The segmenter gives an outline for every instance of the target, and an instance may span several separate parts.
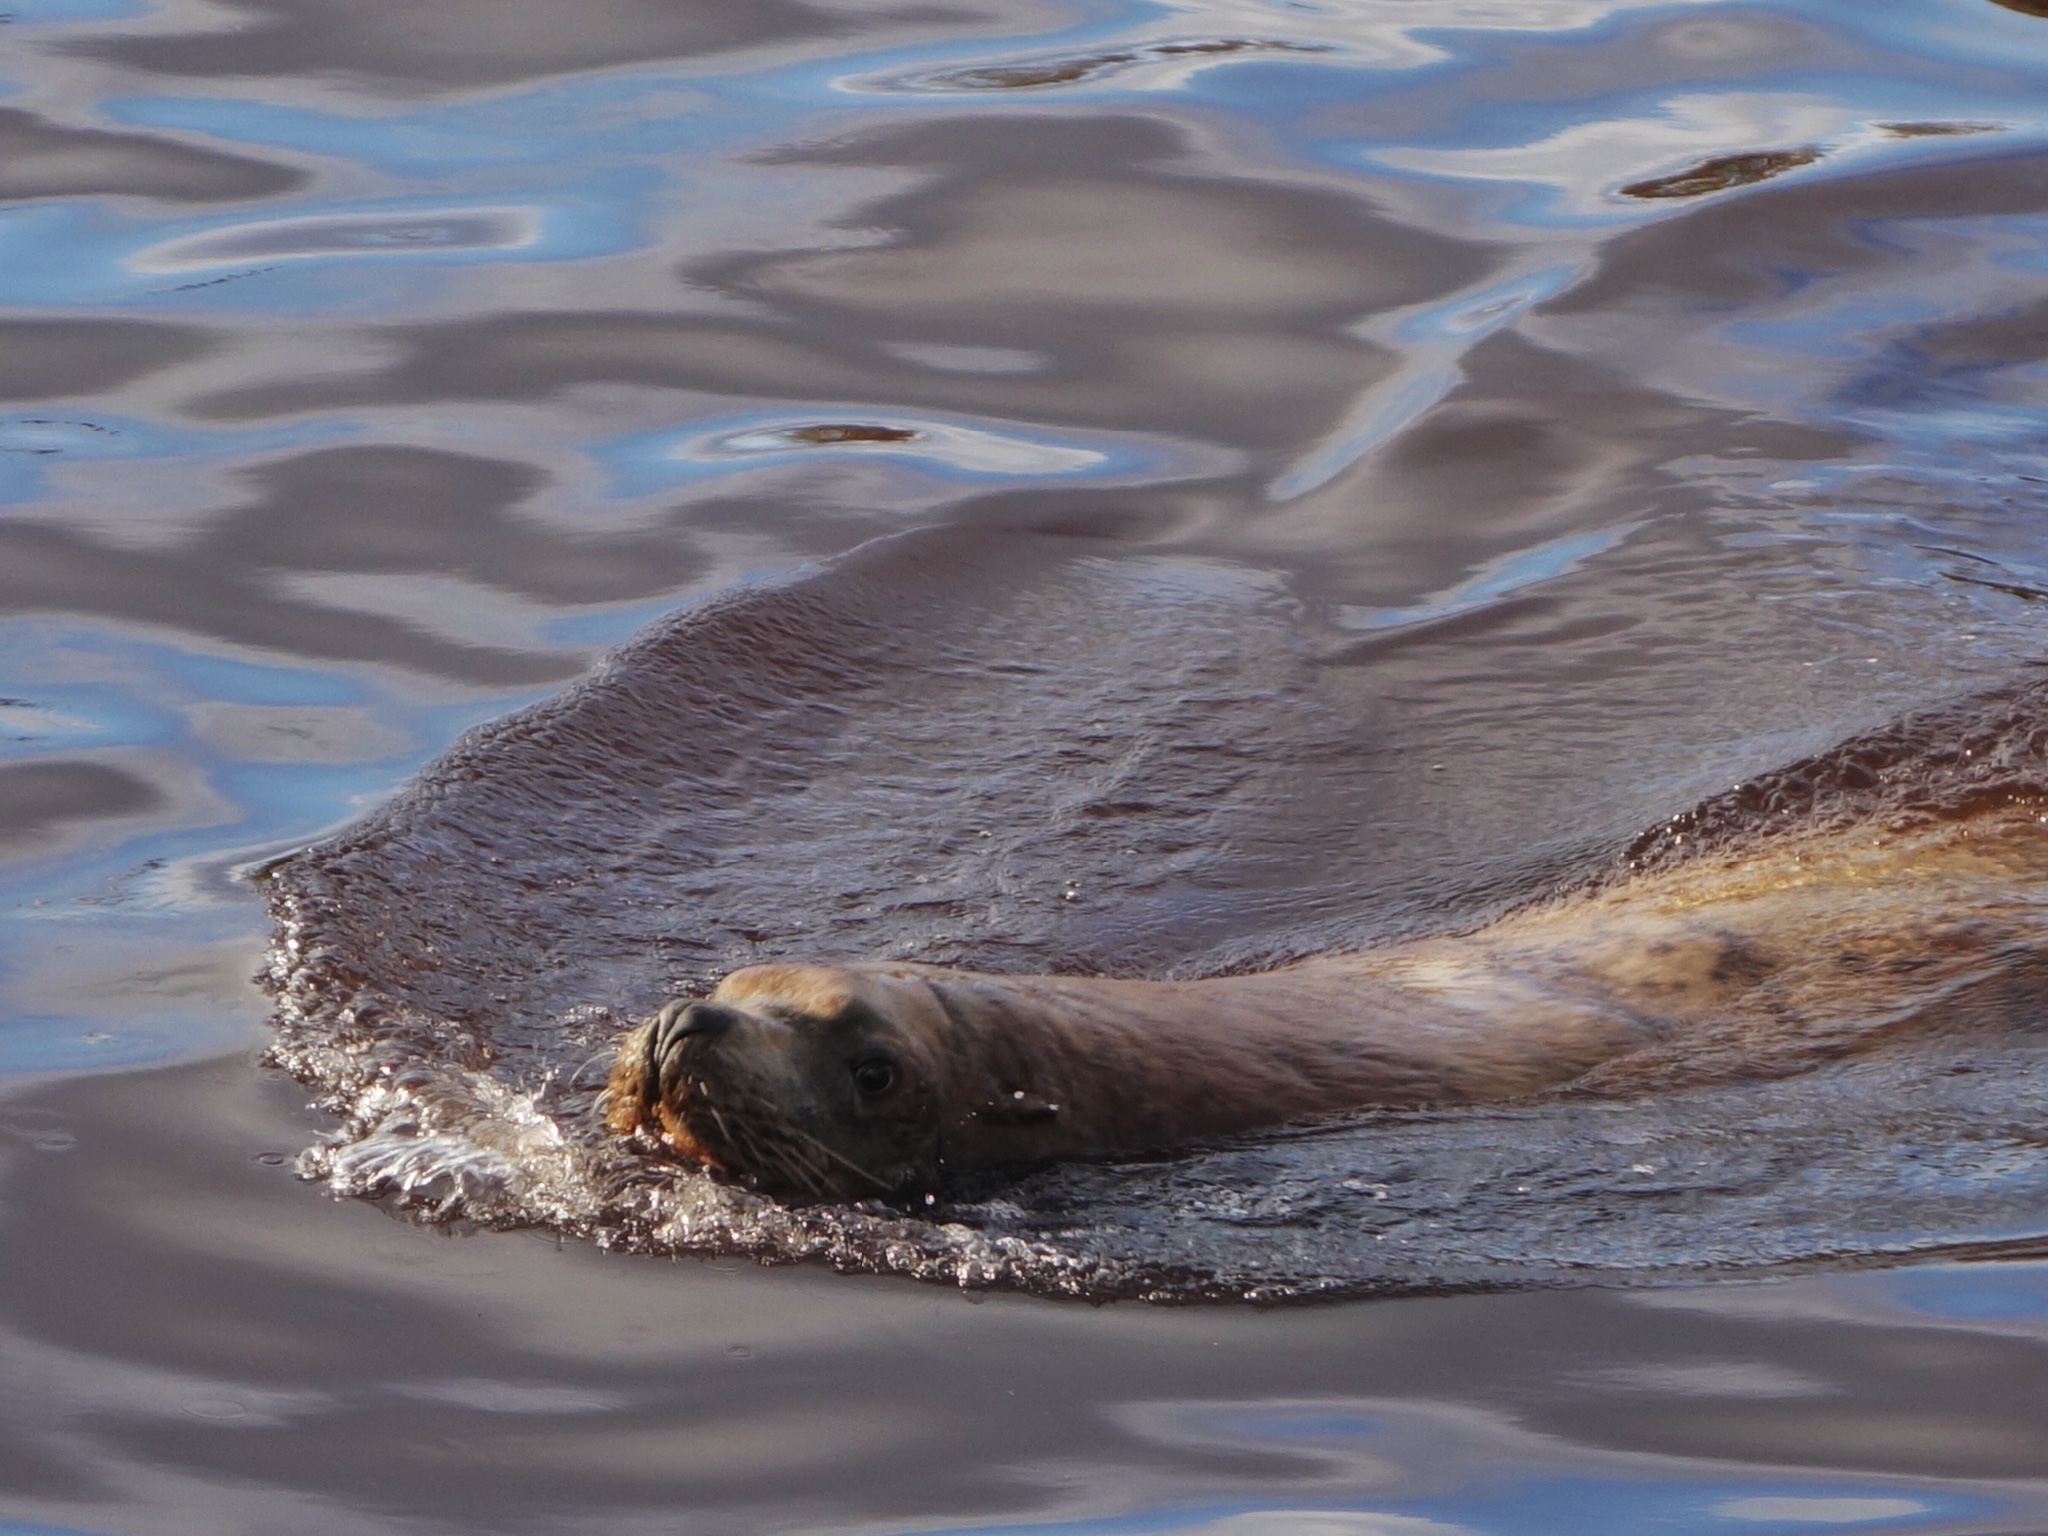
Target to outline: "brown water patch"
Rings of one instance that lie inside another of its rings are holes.
[[[287,655],[385,663],[487,686],[509,686],[564,679],[579,670],[578,658],[459,643],[379,615],[277,596],[249,571],[221,571],[211,560],[183,550],[139,551],[102,544],[64,526],[23,521],[0,524],[0,612],[93,614],[118,621],[168,625],[187,634],[210,636]]]
[[[1192,148],[1183,133],[1147,119],[1110,117],[1078,120],[979,114],[780,153],[774,163],[924,169],[937,181],[863,207],[859,223],[902,232],[894,245],[818,252],[774,252],[692,268],[690,278],[808,312],[885,315],[923,330],[941,321],[1010,324],[1029,346],[1032,337],[1125,315],[1174,314],[1179,324],[1233,327],[1309,315],[1349,316],[1418,301],[1486,270],[1490,253],[1379,217],[1355,199],[1236,177],[1161,173],[1156,167]]]
[[[641,598],[681,587],[702,570],[702,562],[674,517],[652,532],[603,535],[566,533],[515,509],[546,486],[549,478],[530,464],[392,444],[309,450],[253,469],[244,476],[261,492],[254,503],[217,515],[187,547],[191,558],[214,570],[429,574],[453,576],[560,605]]]
[[[135,816],[157,810],[166,802],[157,787],[120,768],[87,761],[39,760],[0,765],[0,858],[33,852],[52,835],[68,823]]]
[[[120,620],[160,624],[294,655],[383,662],[492,686],[558,680],[576,671],[580,657],[473,643],[378,613],[278,592],[278,575],[405,575],[462,581],[554,605],[641,598],[684,586],[702,567],[673,517],[655,531],[600,535],[562,533],[514,508],[545,485],[546,477],[529,465],[428,449],[367,445],[313,450],[261,465],[245,474],[261,492],[252,503],[205,518],[195,532],[169,545],[143,549],[116,546],[69,527],[24,519],[0,524],[0,611],[93,613]]]
[[[1699,323],[1687,317],[1775,301],[1785,296],[1790,266],[1831,283],[1909,282],[1922,257],[1860,236],[1855,232],[1874,216],[1902,222],[2037,213],[2048,208],[2048,175],[2038,152],[2010,155],[1988,152],[1960,163],[1909,166],[1758,188],[1740,199],[1704,200],[1674,219],[1656,220],[1604,244],[1596,273],[1542,306],[1544,315],[1596,316],[1614,339],[1600,350],[1611,367],[1653,345],[1668,358],[1673,336]],[[1639,314],[1645,317],[1639,330],[1620,318]]]
[[[64,50],[162,74],[203,78],[346,73],[390,89],[410,91],[470,88],[608,65],[683,58],[786,39],[835,37],[856,29],[846,19],[787,0],[696,0],[685,6],[654,0],[438,0],[426,10],[406,0],[232,0],[227,8],[241,23],[231,29],[96,39],[66,44]]]
[[[1137,62],[1143,55],[1131,52],[1114,52],[1027,64],[981,67],[932,77],[925,83],[931,88],[964,90],[1023,89],[1071,83],[1104,75],[1122,66]]]
[[[0,523],[0,612],[70,612],[155,624],[296,656],[381,662],[492,687],[562,680],[581,667],[580,655],[464,641],[459,613],[437,627],[278,590],[280,576],[392,575],[444,579],[560,606],[641,598],[688,585],[702,566],[675,513],[649,531],[603,535],[562,532],[516,508],[546,485],[546,476],[528,464],[390,444],[313,449],[260,465],[244,475],[260,492],[252,502],[204,517],[194,532],[156,548],[127,548],[61,524],[25,519]]]
[[[2002,124],[1969,122],[1911,121],[1880,123],[1874,125],[1891,136],[1902,138],[1917,138],[1967,136],[2000,131]]]
[[[0,320],[0,399],[38,400],[110,390],[162,370],[203,357],[219,345],[215,334],[194,326],[118,320]]]
[[[1388,350],[1352,334],[1361,315],[1438,298],[1487,271],[1492,250],[1409,227],[1355,198],[1235,176],[1163,172],[1193,148],[1184,134],[1159,122],[1126,117],[1075,120],[981,113],[777,153],[779,164],[921,171],[917,188],[864,205],[848,218],[893,233],[890,244],[843,250],[781,249],[692,263],[678,277],[743,304],[762,319],[715,317],[660,309],[531,312],[388,328],[392,361],[355,375],[248,381],[191,402],[192,410],[229,419],[414,400],[546,398],[582,383],[608,383],[878,410],[966,412],[1001,419],[1145,431],[1233,446],[1292,446],[1333,422],[1393,364]],[[1051,361],[1034,374],[937,374],[888,350],[904,342],[1029,351]]]
[[[917,440],[920,434],[914,430],[874,425],[846,424],[822,424],[786,430],[776,435],[789,441],[809,445],[832,445],[862,443],[897,443]]]
[[[963,299],[920,330],[967,345],[1014,347],[1039,339],[1056,355],[1056,366],[1039,375],[941,374],[882,352],[911,317],[804,305],[803,324],[737,322],[654,311],[536,313],[388,328],[396,359],[361,375],[252,381],[189,402],[195,414],[219,420],[255,420],[355,405],[437,400],[546,400],[582,383],[600,383],[825,404],[858,397],[880,408],[958,413],[1106,430],[1162,431],[1225,444],[1290,445],[1309,427],[1331,421],[1357,393],[1385,375],[1390,360],[1381,348],[1325,331],[1321,315],[1238,317],[1222,305],[1212,318],[1135,307],[1086,328],[1067,315],[1039,332],[997,305],[978,315]]]
[[[1937,367],[1991,370],[2038,365],[2048,354],[2048,299],[2003,312],[1927,326],[1909,339],[1912,349]]]
[[[109,195],[131,195],[176,202],[228,201],[275,195],[303,185],[310,179],[303,170],[249,157],[199,149],[150,135],[63,127],[20,109],[0,109],[0,199]]]
[[[1620,190],[1624,195],[1642,199],[1672,199],[1696,197],[1758,183],[1816,161],[1822,152],[1816,146],[1797,149],[1730,155],[1709,159],[1684,172],[1625,185]]]

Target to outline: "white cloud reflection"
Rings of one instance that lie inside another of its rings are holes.
[[[1877,1520],[1891,1520],[1929,1513],[1929,1505],[1905,1498],[1768,1496],[1738,1498],[1715,1505],[1712,1513],[1724,1519],[1765,1522],[1798,1522],[1820,1524],[1854,1524]]]

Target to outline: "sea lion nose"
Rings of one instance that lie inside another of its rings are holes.
[[[686,1038],[715,1036],[729,1030],[737,1020],[733,1011],[710,1003],[678,1000],[667,1005],[656,1018],[652,1055],[656,1062],[668,1058]]]
[[[663,1102],[679,1089],[689,1070],[680,1051],[687,1040],[713,1038],[731,1028],[739,1018],[732,1010],[712,1004],[678,999],[665,1006],[653,1021],[645,1071],[645,1094],[650,1101]]]

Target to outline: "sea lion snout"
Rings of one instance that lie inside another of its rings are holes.
[[[731,973],[708,1000],[674,999],[622,1044],[606,1114],[615,1131],[652,1133],[668,1150],[787,1200],[912,1196],[930,1191],[937,1183],[937,1113],[918,1032],[891,1016],[892,987],[885,979],[839,968],[758,966]]]
[[[685,1048],[692,1042],[711,1041],[729,1030],[738,1020],[731,1010],[696,1000],[678,999],[667,1004],[644,1029],[644,1096],[650,1104],[678,1097],[689,1074]]]
[[[657,1059],[665,1058],[674,1052],[686,1038],[713,1038],[731,1028],[740,1020],[732,1010],[707,1002],[692,1000],[676,1000],[663,1008],[654,1021],[652,1053]]]

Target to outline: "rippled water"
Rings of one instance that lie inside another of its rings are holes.
[[[1830,1021],[1818,1040],[1739,1044],[1744,1072],[1625,1067],[1623,1096],[1369,1117],[1362,1125],[1126,1167],[1065,1169],[977,1192],[914,1218],[884,1207],[797,1211],[628,1150],[593,1111],[618,1031],[666,996],[750,960],[864,955],[1004,968],[1203,974],[1323,946],[1354,948],[1423,911],[1439,924],[1541,894],[1576,862],[1495,836],[1489,885],[1451,886],[1455,837],[1403,871],[1370,819],[1394,809],[1384,746],[1323,682],[1327,657],[1296,605],[1167,563],[1099,556],[1092,538],[953,531],[883,541],[817,575],[720,598],[622,649],[588,684],[473,735],[374,818],[260,876],[279,926],[266,981],[280,1002],[278,1061],[319,1092],[344,1129],[306,1162],[339,1193],[386,1197],[436,1219],[546,1225],[636,1249],[750,1252],[1090,1298],[1284,1297],[1718,1270],[2041,1243],[2048,1170],[2040,1124],[2044,930],[2034,896],[2048,853],[2019,856],[2008,879],[2018,921],[1898,899],[1894,930],[1961,931],[1985,956],[1967,993],[1943,980],[1932,1037],[1878,1050],[1933,971],[1835,1000],[1870,1016]],[[1768,861],[1790,830],[1967,815],[1972,805],[2048,800],[2048,693],[2037,687],[1927,712],[1721,797],[1578,876],[1612,880],[1713,847]],[[1469,823],[1450,775],[1425,777],[1406,814],[1422,826]]]
[[[475,1079],[487,1125],[518,1141],[517,1095],[624,1014],[760,953],[907,952],[1005,967],[1197,972],[1466,923],[1603,862],[1700,798],[1920,708],[2026,683],[2043,654],[2044,16],[2019,0],[1899,4],[1176,0],[433,0],[22,0],[0,29],[0,527],[0,1093],[61,1095],[18,1120],[24,1154],[123,1109],[135,1148],[8,1195],[11,1252],[38,1253],[141,1173],[143,1104],[89,1074],[202,1061],[256,1042],[262,917],[242,872],[353,824],[471,728],[552,696],[629,635],[666,681],[743,709],[753,780],[666,778],[620,812],[634,843],[576,852],[548,900],[489,901],[490,837],[527,851],[554,834],[540,796],[458,845],[428,842],[388,910],[430,921],[429,875],[477,899],[445,915],[464,960],[412,999],[509,1050]],[[1808,1092],[1811,1167],[1872,1170],[1902,1139],[1861,1106],[1909,1103],[1918,1170],[1890,1207],[1817,1195],[1816,1220],[1729,1225],[1723,1174],[1785,1100],[1613,1109],[1574,1146],[1669,1141],[1684,1263],[1886,1253],[2038,1232],[2032,1079],[2008,1070],[1996,1097],[1880,1072]],[[2017,1494],[1872,1486],[1747,1484],[1628,1517],[2023,1530]],[[1156,1212],[1205,1166],[1221,1187],[1279,1200],[1326,1155],[1286,1141],[1195,1164],[1059,1173],[980,1229],[1043,1236],[1031,1199]],[[1477,1188],[1529,1148],[1510,1114],[1399,1128],[1415,1156]],[[1442,1279],[1499,1280],[1634,1239],[1570,1229],[1564,1198],[1524,1245],[1441,1246]],[[2041,1465],[2018,1408],[1913,1473],[2015,1478]],[[1224,1289],[1358,1270],[1280,1251],[1256,1201],[1217,1220],[1243,1237]],[[149,1291],[168,1319],[250,1284],[242,1226]],[[1343,1518],[1500,1529],[1499,1507],[1373,1497],[1339,1478]],[[1211,1465],[1253,1430],[1166,1432],[1114,1408],[1146,1466]],[[75,1528],[98,1506],[24,1451],[20,1517]],[[847,1495],[835,1519],[971,1523],[993,1506]],[[1147,1528],[1185,1530],[1276,1506],[1213,1479]],[[1128,1466],[1064,1507],[1080,1522],[1166,1505]],[[693,671],[691,637],[740,610],[786,615]],[[1515,1505],[1529,1529],[1585,1464],[1536,1459]],[[201,1158],[161,1205],[195,1232],[224,1175]],[[110,1465],[241,1466],[136,1433]],[[1307,1343],[1255,1397],[1361,1393],[1311,1371]],[[0,1320],[35,1339],[87,1337],[19,1291]],[[1845,1280],[1811,1293],[1879,1334],[1897,1320]],[[1847,1417],[1804,1466],[1870,1468]],[[91,1370],[69,1355],[20,1398],[84,1392]],[[1630,1463],[1599,1486],[1677,1486],[1670,1462]],[[107,1080],[163,1084],[163,1116],[203,1114],[168,1073]],[[262,1152],[296,1151],[318,1128],[264,1122]],[[353,1221],[295,1187],[272,1208]],[[237,1517],[312,1528],[289,1501]],[[1495,1413],[1526,1387],[1474,1388]],[[1572,1165],[1608,1194],[1615,1167]]]

